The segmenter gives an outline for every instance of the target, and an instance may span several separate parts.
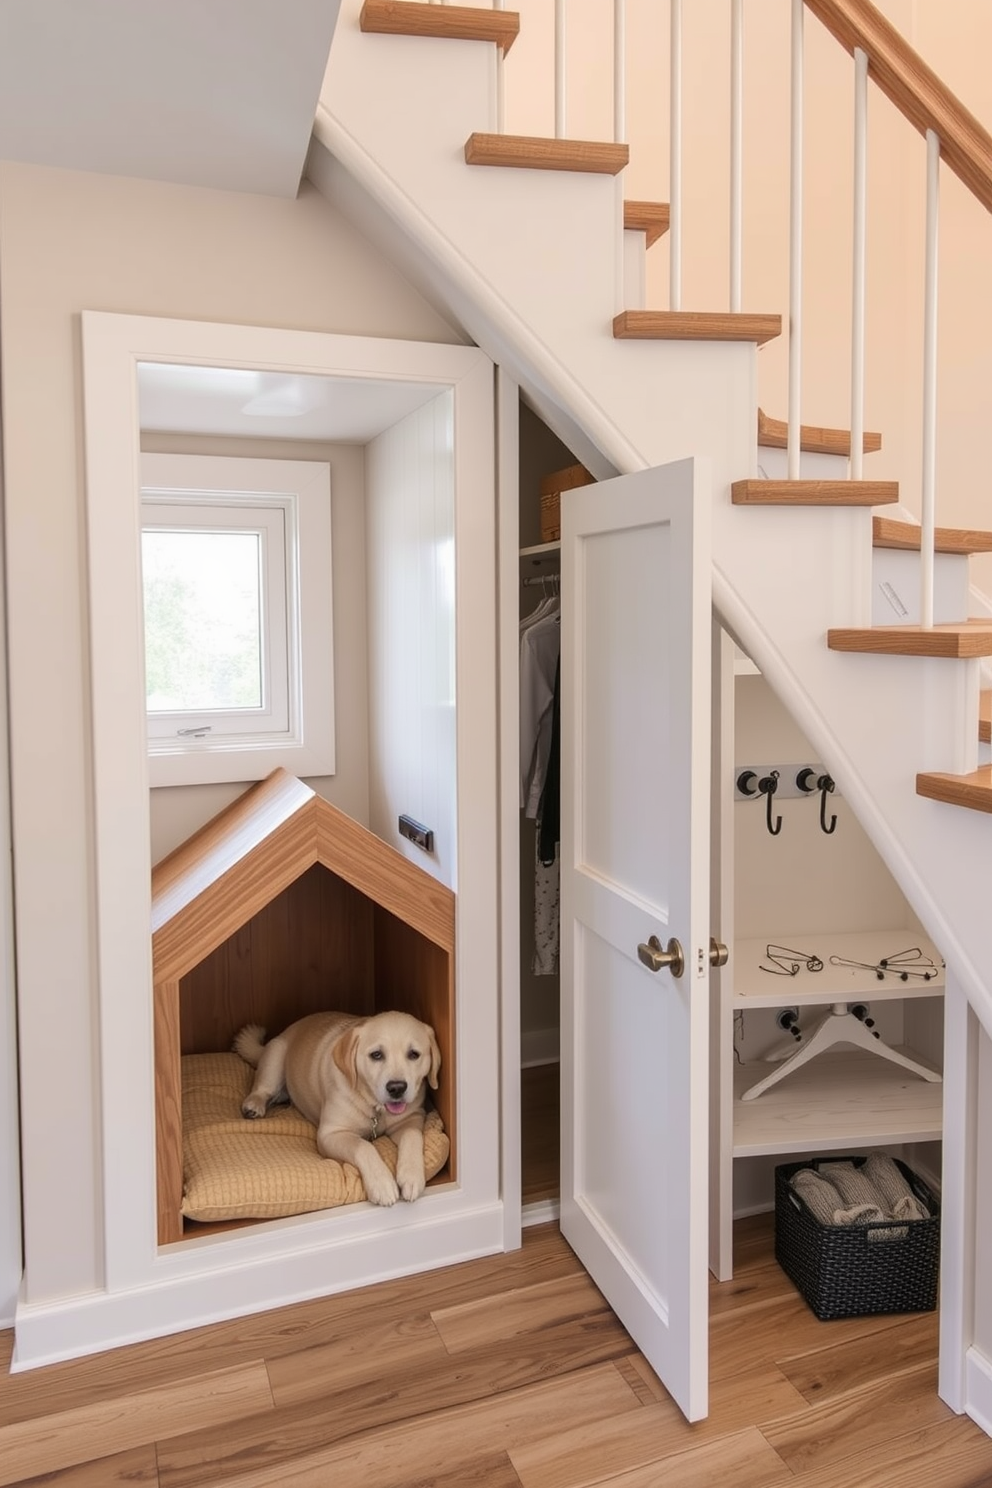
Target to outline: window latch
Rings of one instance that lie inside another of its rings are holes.
[[[178,736],[189,737],[201,737],[205,734],[210,731],[212,726],[206,725],[194,727],[181,728],[176,731]]]

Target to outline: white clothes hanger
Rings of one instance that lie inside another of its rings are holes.
[[[781,1061],[777,1068],[743,1093],[741,1101],[753,1100],[786,1076],[835,1044],[846,1043],[862,1048],[909,1070],[930,1082],[941,1082],[941,1075],[886,1045],[852,1013],[847,1003],[835,1003],[811,1033],[789,1057]]]

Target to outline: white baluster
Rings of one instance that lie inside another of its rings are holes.
[[[669,229],[670,281],[669,310],[676,311],[681,310],[681,271],[682,233],[681,229],[682,199],[682,0],[671,0],[670,95],[670,180],[669,184],[670,216]]]
[[[920,623],[925,627],[933,626],[933,604],[935,521],[937,383],[938,261],[939,179],[940,141],[935,131],[927,130],[927,151],[924,341],[923,354],[923,425],[920,596]]]
[[[787,473],[789,480],[798,479],[800,474],[801,414],[802,301],[803,127],[803,42],[804,0],[792,0],[790,211],[790,303],[788,397]]]
[[[861,480],[863,473],[865,330],[867,132],[867,97],[868,57],[862,49],[855,49],[855,83],[853,229],[851,410],[851,443],[850,472],[852,480]]]
[[[614,143],[623,143],[626,137],[626,13],[625,0],[614,0],[614,75],[613,92],[614,114]]]
[[[502,135],[505,131],[505,55],[502,47],[496,46],[495,51],[495,64],[496,68],[495,81],[495,132]],[[494,10],[505,10],[505,0],[494,0]]]
[[[739,314],[742,304],[742,202],[743,144],[743,0],[732,0],[731,23],[731,149],[730,172],[730,311]]]
[[[555,0],[555,40],[555,138],[564,138],[566,131],[566,67],[565,44],[566,36],[564,0]]]

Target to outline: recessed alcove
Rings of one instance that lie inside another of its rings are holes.
[[[312,1011],[337,1010],[366,1015],[392,1008],[405,1010],[433,1026],[442,1053],[441,1082],[433,1097],[450,1142],[450,1156],[440,1178],[456,1178],[454,951],[454,896],[450,889],[280,768],[256,785],[154,868],[152,878],[152,905],[156,1088],[156,1168],[159,1244],[168,1244],[184,1238],[181,1055],[229,1050],[234,1033],[246,1022],[260,1022],[271,1034]]]

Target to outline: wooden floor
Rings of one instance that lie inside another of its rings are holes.
[[[522,1197],[524,1205],[542,1200],[557,1199],[559,1191],[559,1117],[560,1095],[559,1068],[557,1062],[523,1068],[521,1072]]]
[[[936,1315],[818,1323],[773,1260],[769,1217],[738,1224],[736,1279],[711,1287],[711,1412],[707,1421],[688,1426],[552,1224],[528,1229],[520,1251],[18,1375],[5,1374],[12,1338],[0,1333],[0,1483],[85,1488],[140,1484],[174,1488],[476,1488],[577,1488],[591,1483],[620,1488],[766,1488],[892,1488],[921,1481],[929,1488],[974,1488],[992,1483],[992,1443],[968,1419],[955,1417],[936,1396]]]
[[[978,1488],[992,1484],[992,1441],[966,1418],[955,1417],[936,1395],[937,1314],[818,1323],[774,1260],[771,1215],[735,1226],[735,1280],[710,1286],[710,1417],[689,1427],[552,1223],[527,1229],[518,1251],[17,1375],[7,1374],[13,1336],[0,1332],[0,1483],[96,1488],[138,1484],[161,1488],[580,1488],[713,1488],[895,1488],[921,1481],[928,1488]],[[550,1095],[555,1071],[525,1079],[524,1102],[547,1117],[527,1139],[525,1187],[533,1199],[557,1188],[557,1105]]]

